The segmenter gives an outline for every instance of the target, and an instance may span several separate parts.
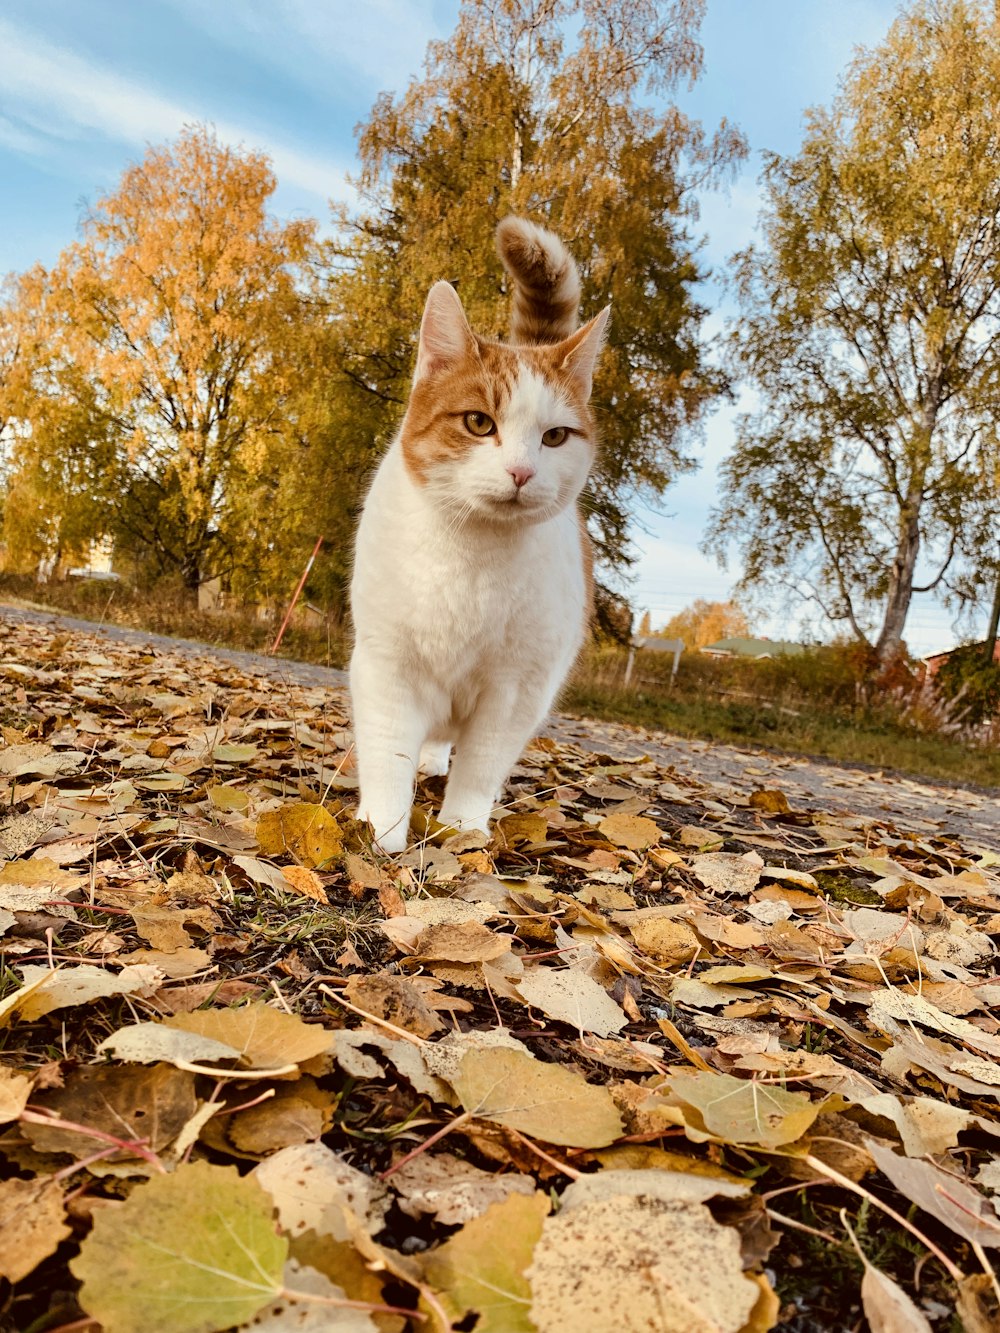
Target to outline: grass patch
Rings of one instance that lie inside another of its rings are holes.
[[[563,708],[574,714],[633,724],[682,736],[831,759],[844,764],[894,770],[909,775],[994,787],[1000,786],[1000,756],[995,749],[974,746],[914,724],[894,697],[871,701],[849,681],[831,682],[816,672],[815,694],[802,679],[803,667],[784,676],[778,660],[766,663],[682,659],[676,682],[669,683],[669,663],[644,663],[628,689],[623,686],[625,654],[597,649],[584,657],[563,697]]]

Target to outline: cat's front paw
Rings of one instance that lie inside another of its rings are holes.
[[[451,742],[425,742],[421,748],[418,766],[419,772],[426,776],[444,776],[448,774],[451,750]]]
[[[369,824],[372,830],[374,850],[387,855],[394,855],[405,851],[408,844],[408,818],[398,819],[391,823],[359,811],[358,819]]]
[[[439,822],[445,826],[461,832],[481,832],[487,836],[491,835],[488,815],[465,815],[458,813],[449,813],[443,807],[439,816]]]

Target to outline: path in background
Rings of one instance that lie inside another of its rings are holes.
[[[648,754],[658,762],[744,796],[755,788],[780,788],[794,808],[822,809],[831,813],[892,820],[901,834],[953,834],[968,844],[1000,852],[1000,793],[974,790],[760,750],[678,737],[619,724],[555,714],[546,728],[547,734],[620,761]],[[344,692],[348,675],[340,670],[109,625],[105,625],[56,614],[0,605],[0,678],[2,674],[4,621],[44,625],[60,631],[101,635],[111,642],[149,645],[151,649],[227,661],[265,677]]]

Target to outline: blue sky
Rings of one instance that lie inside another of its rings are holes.
[[[456,0],[90,0],[4,0],[0,7],[0,176],[3,204],[0,232],[0,273],[51,261],[74,236],[81,210],[115,182],[126,164],[141,156],[145,144],[172,138],[186,121],[212,120],[221,137],[269,152],[277,174],[276,212],[327,217],[329,199],[350,199],[348,175],[355,167],[354,132],[380,90],[400,90],[420,68],[427,41],[453,29]],[[793,153],[800,141],[804,108],[829,102],[855,47],[881,41],[897,10],[896,0],[710,0],[704,25],[705,71],[700,83],[679,98],[683,109],[712,128],[723,115],[742,127],[750,142],[751,157],[730,190],[703,199],[700,224],[706,264],[720,271],[729,255],[753,237],[762,149]],[[735,408],[724,408],[707,422],[700,472],[673,487],[658,510],[639,513],[635,537],[641,555],[632,592],[637,610],[650,609],[655,625],[697,597],[724,598],[735,578],[697,548],[716,490],[716,468],[730,447]],[[928,651],[953,642],[949,615],[925,596],[916,598],[906,635],[914,651]],[[717,331],[732,310],[724,293],[710,282],[704,298],[713,311],[708,331]],[[780,615],[759,622],[764,631],[785,637],[797,627]]]

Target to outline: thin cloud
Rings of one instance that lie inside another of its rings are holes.
[[[455,17],[450,15],[446,29],[439,25],[440,6],[429,0],[365,0],[363,20],[357,7],[348,0],[250,0],[242,0],[238,6],[205,5],[204,0],[167,0],[175,14],[232,49],[251,53],[255,59],[267,61],[271,66],[293,74],[298,84],[326,87],[333,71],[348,77],[353,74],[374,91],[403,91],[412,76],[420,74],[428,40],[445,36]]]
[[[352,195],[344,166],[270,140],[267,136],[217,120],[205,106],[179,104],[114,71],[21,29],[0,17],[0,47],[5,53],[2,92],[6,114],[0,121],[0,135],[7,147],[32,156],[44,151],[46,140],[76,143],[92,134],[137,146],[174,137],[186,123],[211,120],[223,142],[246,144],[269,153],[279,180],[325,200],[332,197],[347,201]]]

